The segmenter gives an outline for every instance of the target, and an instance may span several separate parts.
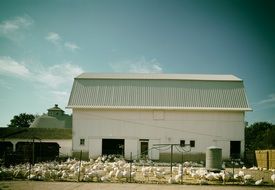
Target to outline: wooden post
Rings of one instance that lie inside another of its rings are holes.
[[[171,144],[171,148],[170,159],[170,177],[172,177],[172,170],[173,156],[173,144]]]
[[[130,182],[131,184],[131,180],[132,166],[132,151],[130,154]]]
[[[34,152],[34,148],[35,150],[34,145],[34,139],[33,137],[32,148],[32,165],[34,165],[34,155],[35,157]]]
[[[267,164],[266,162],[267,166],[267,170],[269,170],[269,151],[268,149],[266,155],[267,153]]]
[[[183,184],[183,153],[182,151],[181,164],[182,164],[181,171],[182,175],[181,176],[181,184]]]
[[[80,156],[79,168],[78,179],[78,183],[80,179],[80,177],[81,163],[82,155],[82,151],[81,149]]]

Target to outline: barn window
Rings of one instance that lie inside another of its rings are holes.
[[[185,140],[180,140],[180,146],[183,147],[185,146]]]
[[[80,145],[85,145],[85,139],[80,139]]]
[[[195,140],[190,140],[190,147],[195,147]]]

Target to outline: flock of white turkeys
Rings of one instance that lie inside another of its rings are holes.
[[[193,184],[232,183],[232,182],[242,184],[261,185],[268,182],[263,180],[265,178],[256,179],[246,171],[253,170],[258,170],[258,168],[254,167],[248,169],[244,168],[235,174],[227,170],[223,170],[218,173],[210,172],[202,167],[193,167],[190,161],[183,164],[178,164],[172,167],[172,174],[170,171],[170,167],[166,166],[160,166],[151,162],[150,165],[142,163],[135,162],[131,164],[126,162],[124,159],[114,158],[110,162],[110,157],[103,156],[96,159],[97,160],[83,161],[81,162],[74,159],[68,159],[67,161],[59,163],[57,162],[47,162],[37,163],[31,167],[29,163],[7,167],[0,167],[0,180],[22,179],[52,181],[74,181],[97,182],[126,182],[149,183],[168,183],[172,184],[179,183],[185,183],[192,182]],[[275,171],[273,170],[270,178],[272,183],[275,184]]]

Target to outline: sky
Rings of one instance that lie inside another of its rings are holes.
[[[84,72],[109,73],[171,73],[194,74],[232,74],[244,80],[248,100],[253,112],[248,112],[245,119],[250,124],[261,121],[275,123],[275,1],[269,0],[175,0],[51,0],[44,1],[30,0],[0,0],[0,127],[6,127],[15,114],[25,113],[41,115],[56,104],[70,114],[72,110],[66,109],[74,77]]]

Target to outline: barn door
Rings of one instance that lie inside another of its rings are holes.
[[[92,158],[96,158],[100,156],[101,156],[102,152],[102,139],[92,138],[94,139],[89,139],[89,157]]]
[[[241,141],[230,141],[230,157],[234,159],[238,159],[240,158],[241,148]]]
[[[159,150],[154,148],[153,147],[154,144],[159,144],[160,142],[160,140],[158,139],[150,139],[149,142],[149,159],[155,160],[159,160]]]

